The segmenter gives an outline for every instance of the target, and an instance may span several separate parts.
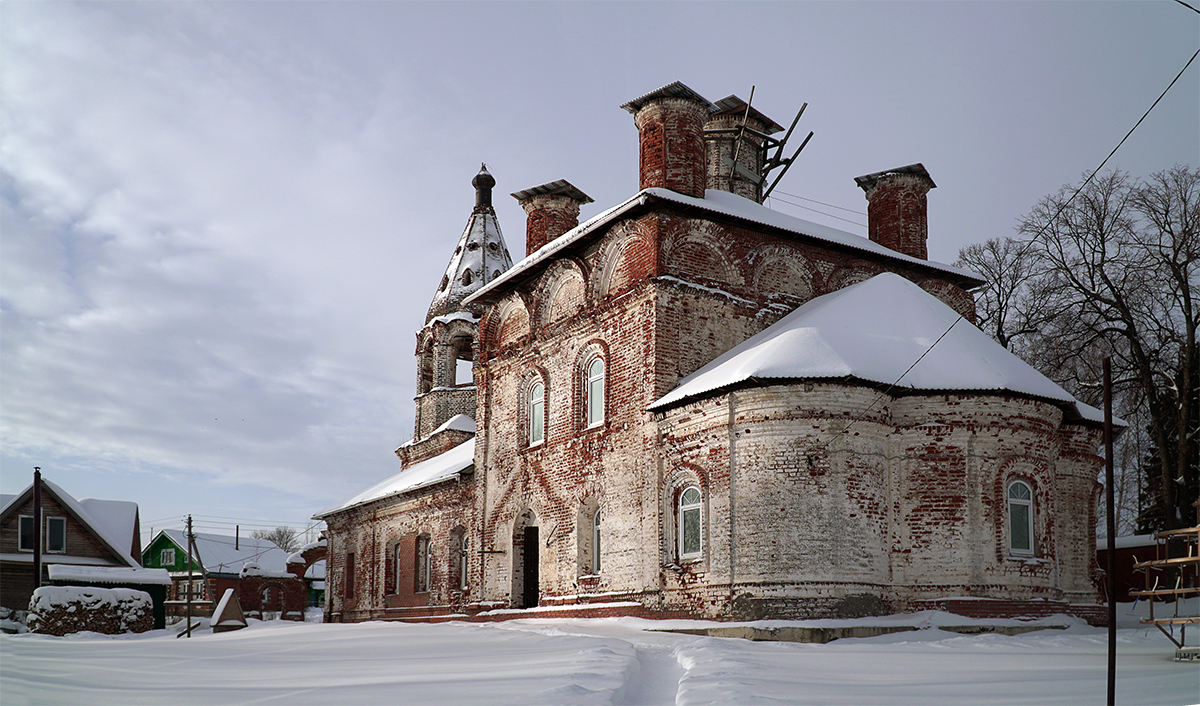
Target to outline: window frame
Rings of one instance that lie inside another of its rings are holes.
[[[1034,521],[1036,508],[1032,483],[1025,480],[1018,478],[1009,481],[1006,485],[1005,494],[1005,505],[1007,513],[1007,542],[1010,555],[1021,557],[1033,557],[1036,553],[1036,544],[1034,531],[1035,525]],[[1016,547],[1016,530],[1019,519],[1014,511],[1015,506],[1024,508],[1025,518],[1025,533],[1028,547]],[[1024,488],[1027,497],[1014,497],[1013,492],[1017,487]]]
[[[46,516],[46,527],[44,544],[46,553],[61,554],[67,554],[67,518],[59,516]],[[61,539],[62,543],[61,548],[56,549],[51,547],[52,533],[51,528],[54,524],[59,524],[61,527]]]
[[[176,562],[175,555],[175,547],[160,548],[159,555],[159,566],[174,566]],[[169,560],[167,559],[168,555],[169,551]]]
[[[36,549],[35,542],[35,532],[34,519],[32,515],[19,515],[18,520],[18,550],[21,552],[28,552],[32,553]]]
[[[356,599],[355,572],[355,552],[347,552],[345,556],[345,563],[343,569],[343,588],[344,600],[348,601],[352,601]]]
[[[603,355],[596,355],[588,359],[583,371],[584,393],[584,414],[585,430],[603,426],[606,420],[606,381],[607,365]],[[599,371],[594,370],[598,363]],[[593,415],[598,411],[598,416]]]
[[[528,426],[528,447],[534,447],[545,443],[546,437],[546,386],[543,380],[539,377],[531,381],[526,394],[526,407]]]
[[[429,593],[431,586],[431,565],[432,561],[431,538],[427,533],[418,536],[416,543],[415,567],[416,571],[414,593]]]
[[[676,509],[677,539],[676,545],[678,560],[682,563],[688,563],[702,560],[704,551],[704,493],[698,484],[688,484],[679,491],[675,505]],[[687,514],[695,512],[697,529],[696,546],[695,551],[687,551],[686,538]],[[685,496],[692,490],[696,491],[698,498],[695,502],[685,502]]]

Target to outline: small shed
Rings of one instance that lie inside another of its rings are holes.
[[[50,583],[56,586],[74,586],[108,588],[128,588],[142,591],[150,595],[153,605],[154,629],[165,629],[165,601],[172,581],[167,571],[163,569],[156,569],[121,567],[107,567],[55,564],[47,567]]]
[[[1115,541],[1115,592],[1117,602],[1127,602],[1135,600],[1129,593],[1147,589],[1144,584],[1145,574],[1133,568],[1137,563],[1155,558],[1156,542],[1153,533],[1145,535],[1132,535],[1117,537]],[[1097,539],[1097,564],[1102,576],[1107,570],[1107,538]],[[1107,583],[1101,577],[1101,591]]]

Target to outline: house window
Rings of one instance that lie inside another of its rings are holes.
[[[545,437],[544,431],[545,415],[545,388],[541,382],[535,382],[529,389],[528,411],[529,425],[529,442],[531,446],[542,443]]]
[[[165,548],[160,551],[159,565],[163,567],[172,566],[175,564],[175,548]]]
[[[344,595],[346,600],[355,600],[355,554],[352,552],[348,552],[345,559],[344,578]]]
[[[1018,480],[1010,483],[1008,487],[1009,539],[1009,546],[1012,554],[1032,556],[1034,552],[1033,537],[1033,519],[1034,511],[1031,487],[1023,481]]]
[[[588,364],[586,378],[586,408],[587,424],[588,428],[600,425],[604,422],[605,412],[605,387],[604,383],[605,373],[605,364],[603,358],[597,357]]]
[[[46,551],[52,553],[66,553],[66,517],[47,517]]]
[[[594,515],[592,525],[593,539],[592,553],[593,551],[593,564],[592,571],[596,574],[600,574],[601,564],[601,537],[600,533],[601,523],[601,510],[597,509]]]
[[[32,552],[35,548],[34,533],[34,524],[33,517],[23,515],[19,517],[19,550]]]
[[[680,494],[678,504],[678,551],[680,560],[685,561],[697,559],[702,555],[702,495],[699,487],[689,486]]]
[[[430,536],[427,534],[421,534],[416,540],[416,592],[420,593],[424,593],[430,590]]]

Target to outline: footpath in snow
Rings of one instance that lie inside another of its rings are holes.
[[[1039,622],[1067,627],[1008,636],[993,634],[963,635],[938,629],[940,625],[968,625],[978,621],[942,613],[928,612],[855,621],[775,621],[752,623],[756,627],[909,624],[923,629],[864,639],[842,639],[826,644],[763,642],[670,633],[661,629],[729,625],[692,621],[651,621],[631,618],[583,619],[526,619],[486,624],[330,624],[251,621],[248,629],[215,635],[206,629],[177,640],[174,630],[111,637],[89,633],[60,638],[28,634],[0,636],[0,704],[289,704],[681,704],[1098,704],[1105,700],[1107,632],[1062,615]],[[1172,661],[1174,646],[1154,629],[1141,628],[1127,610],[1119,632],[1117,702],[1124,704],[1186,704],[1200,702],[1200,667]]]

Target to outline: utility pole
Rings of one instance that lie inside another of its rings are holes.
[[[191,515],[189,514],[187,520],[187,555],[188,568],[186,588],[186,636],[190,639],[192,624],[192,587],[193,577],[192,572],[193,566],[192,555],[193,557],[194,539],[193,528]]]
[[[34,467],[33,496],[33,549],[34,589],[42,587],[42,543],[41,480],[40,467]]]
[[[1110,358],[1106,356],[1103,361],[1104,433],[1104,439],[1106,462],[1106,478],[1105,482],[1106,494],[1107,552],[1106,578],[1108,601],[1108,651],[1107,674],[1107,706],[1115,706],[1116,650],[1116,595],[1115,547],[1116,527],[1114,501],[1114,475],[1112,409],[1111,368]]]

